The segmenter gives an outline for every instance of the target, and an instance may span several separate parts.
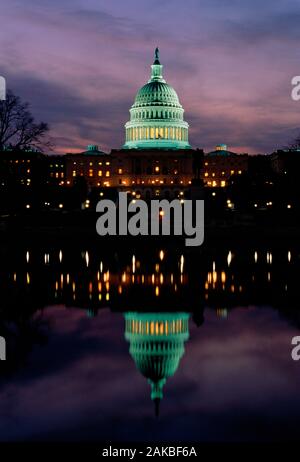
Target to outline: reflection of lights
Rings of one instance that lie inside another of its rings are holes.
[[[185,256],[181,255],[180,260],[180,272],[183,273],[184,265],[184,257]]]
[[[226,319],[228,316],[228,312],[226,308],[222,308],[224,309],[217,309],[216,312],[218,318]]]
[[[59,252],[59,258],[60,264],[62,261],[62,259],[63,255],[61,249]]]
[[[213,273],[216,269],[216,264],[217,263],[213,262]]]
[[[160,260],[162,261],[164,258],[164,251],[162,250],[160,250],[159,255]]]
[[[49,264],[49,254],[46,253],[44,256],[44,260],[45,264]]]
[[[159,288],[160,287],[156,286],[155,291],[155,295],[158,296],[159,296]]]
[[[85,253],[85,259],[87,268],[89,265],[89,254],[87,250]]]
[[[70,282],[70,276],[68,273],[66,277],[67,284],[71,283]]]
[[[135,273],[136,265],[136,259],[134,254],[132,257],[132,271],[133,275]]]
[[[291,252],[291,251],[288,251],[288,262],[291,262],[291,257],[292,259]]]
[[[15,283],[17,279],[17,274],[15,273],[14,272],[13,279]]]
[[[26,279],[28,286],[30,283],[30,275],[27,271],[26,278]]]
[[[110,273],[109,275],[109,271],[108,269],[106,273],[104,273],[103,278],[104,283],[105,282],[109,281]]]
[[[100,271],[102,274],[103,270],[103,263],[101,260],[100,265]]]
[[[74,293],[76,289],[76,285],[75,282],[73,282],[72,286],[72,290]]]
[[[272,273],[268,272],[268,280],[270,283],[271,279],[271,274]]]
[[[258,254],[256,250],[254,254],[254,260],[256,264],[258,260]]]
[[[231,251],[230,250],[227,257],[227,261],[228,267],[229,267],[232,261],[233,257],[233,255]]]
[[[121,294],[122,294],[122,287],[120,284],[118,288],[118,293]]]
[[[226,274],[223,270],[221,273],[221,282],[224,284],[226,281]]]
[[[108,302],[110,298],[110,294],[108,292],[106,295],[106,299]]]
[[[160,268],[159,264],[156,264],[155,267],[155,271],[158,273],[160,269]]]
[[[163,284],[164,279],[163,274],[160,274],[160,284]]]
[[[30,255],[28,250],[26,253],[26,262],[29,263]]]

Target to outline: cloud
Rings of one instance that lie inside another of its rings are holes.
[[[210,149],[219,142],[229,140],[234,147],[253,152],[270,151],[286,143],[288,137],[297,130],[299,114],[298,106],[290,98],[290,82],[292,76],[299,74],[299,56],[298,47],[300,6],[293,0],[283,1],[249,2],[212,0],[181,2],[139,2],[132,0],[127,2],[81,1],[45,2],[30,0],[25,4],[19,0],[4,0],[0,50],[1,74],[6,76],[9,86],[32,102],[36,117],[51,123],[59,152],[83,147],[90,142],[95,142],[107,150],[122,145],[124,140],[124,124],[128,118],[128,112],[138,88],[148,80],[155,46],[160,45],[165,77],[178,93],[191,126],[190,135],[193,145]]]

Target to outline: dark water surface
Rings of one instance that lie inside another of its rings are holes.
[[[146,255],[145,249],[88,249],[69,245],[45,247],[20,245],[1,248],[0,277],[1,300],[0,317],[0,334],[7,339],[7,362],[1,362],[0,391],[0,440],[5,441],[99,441],[103,440],[180,441],[248,441],[297,440],[300,414],[300,363],[291,359],[291,338],[299,334],[299,301],[300,249],[285,245],[278,248],[204,248],[200,251],[181,249],[150,248]],[[155,417],[155,406],[159,402],[159,417]]]

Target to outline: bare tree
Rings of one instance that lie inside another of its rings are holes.
[[[27,148],[31,148],[36,149],[42,152],[46,148],[51,149],[52,145],[47,136],[49,129],[48,125],[44,122],[36,123],[30,111],[29,104],[21,101],[20,97],[16,96],[12,91],[7,90],[6,100],[0,102],[0,150],[7,146],[19,150]]]

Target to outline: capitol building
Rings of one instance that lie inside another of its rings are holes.
[[[89,145],[87,150],[78,154],[67,154],[59,157],[58,161],[53,160],[50,165],[49,182],[62,186],[73,186],[81,176],[85,179],[89,190],[97,189],[104,190],[110,188],[118,192],[127,192],[137,198],[150,199],[154,197],[165,198],[175,198],[190,197],[192,188],[195,183],[211,188],[227,188],[233,175],[240,175],[248,169],[248,154],[237,154],[227,149],[226,144],[219,144],[216,149],[208,153],[204,153],[202,149],[191,147],[189,140],[189,125],[185,118],[185,111],[174,88],[165,81],[158,48],[156,48],[148,82],[141,87],[137,92],[129,112],[129,119],[125,124],[124,145],[118,149],[112,149],[110,153],[103,152],[97,145]]]

